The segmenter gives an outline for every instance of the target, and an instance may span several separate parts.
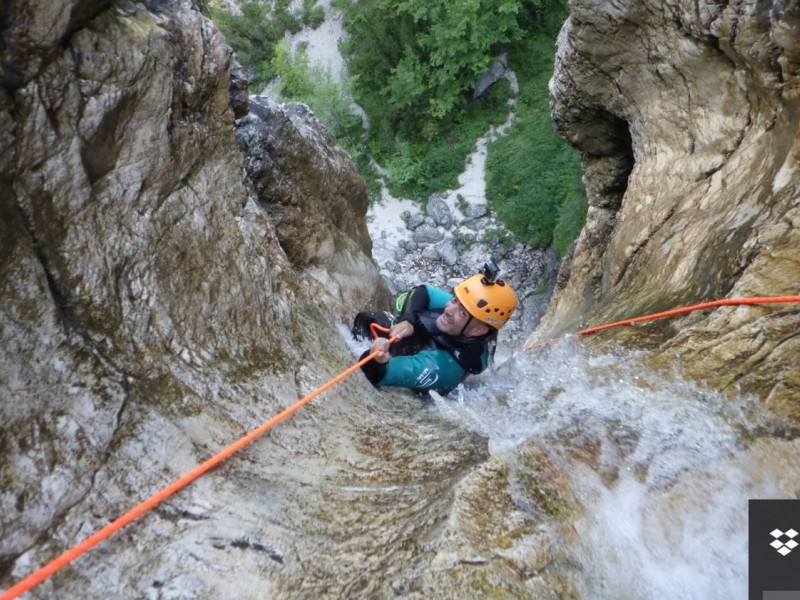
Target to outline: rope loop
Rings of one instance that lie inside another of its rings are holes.
[[[386,327],[381,326],[376,322],[370,323],[370,328],[373,338],[384,337],[389,337],[390,329]],[[379,332],[387,334],[386,336],[380,336]]]

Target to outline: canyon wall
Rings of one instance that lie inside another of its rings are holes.
[[[357,310],[386,300],[365,229],[366,193],[353,164],[305,106],[245,100],[221,34],[190,0],[73,0],[61,3],[15,0],[0,5],[0,587],[4,590],[354,363],[340,325]],[[577,597],[580,569],[571,550],[581,516],[567,476],[609,456],[597,450],[606,437],[576,436],[572,428],[491,456],[487,437],[453,424],[409,394],[379,393],[356,373],[258,441],[34,589],[33,598],[299,597]],[[556,296],[537,335],[540,339],[588,325],[718,297],[797,293],[798,269],[798,3],[574,2],[560,40],[552,87],[555,124],[582,151],[590,208],[587,226],[561,273]],[[795,306],[723,309],[585,340],[648,347],[659,370],[674,366],[722,389],[753,391],[776,413],[797,418],[799,313]],[[484,394],[508,416],[513,406],[551,402],[562,394],[559,358],[546,374],[528,353],[491,377]],[[613,437],[624,448],[637,442],[619,427]]]
[[[378,301],[382,288],[365,223],[367,192],[354,164],[310,113],[273,106],[267,123],[249,114],[239,92],[242,82],[231,79],[231,51],[218,31],[193,2],[143,2],[83,0],[61,3],[17,1],[2,4],[2,70],[0,74],[0,361],[0,576],[4,585],[103,524],[237,438],[353,361],[336,325]],[[237,136],[234,111],[259,134],[247,164],[242,146],[246,129]],[[254,160],[261,160],[257,179],[246,176]],[[98,597],[121,596],[100,584]],[[75,597],[93,593],[79,582]]]
[[[751,2],[620,1],[606,2],[570,1],[571,16],[560,33],[554,74],[550,84],[553,116],[558,131],[581,151],[589,206],[586,227],[560,274],[556,296],[534,339],[542,339],[594,325],[722,298],[796,295],[800,289],[800,57],[800,5],[795,1]],[[662,368],[679,364],[685,373],[719,388],[757,393],[775,412],[800,418],[800,334],[800,309],[797,304],[748,307],[721,308],[631,330],[602,333],[588,343],[623,339],[635,346],[651,347]]]

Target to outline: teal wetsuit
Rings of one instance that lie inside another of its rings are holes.
[[[385,313],[358,313],[353,331],[366,333],[370,321],[386,326],[402,321],[409,321],[414,328],[414,334],[390,345],[392,357],[388,363],[382,364],[371,361],[362,366],[363,372],[376,387],[392,386],[403,387],[422,392],[429,390],[446,393],[452,390],[470,373],[480,373],[488,366],[496,341],[496,330],[483,336],[470,338],[453,336],[440,332],[434,323],[453,296],[444,290],[429,286],[418,286],[409,292],[398,312],[399,316],[393,319]]]

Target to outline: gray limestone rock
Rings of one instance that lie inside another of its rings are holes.
[[[294,103],[279,105],[264,97],[255,96],[250,99],[250,114],[236,122],[236,130],[245,154],[244,167],[254,186],[260,202],[275,224],[278,238],[294,268],[307,270],[311,276],[342,302],[341,317],[347,320],[354,307],[369,306],[379,302],[383,291],[377,268],[371,257],[372,243],[366,228],[367,195],[365,184],[350,157],[319,122],[306,105]]]
[[[473,220],[478,219],[487,215],[488,213],[488,207],[484,204],[470,204],[467,209],[466,218],[468,220]]]
[[[452,237],[444,240],[435,246],[436,252],[439,258],[445,263],[450,266],[454,266],[459,261],[460,255],[458,251],[456,242]]]
[[[365,197],[354,167],[305,106],[254,102],[236,129],[229,47],[191,0],[132,2],[11,0],[0,7],[3,35],[0,107],[0,588],[7,588],[354,364],[354,355],[340,331],[341,316],[375,305],[376,276],[364,223]],[[580,597],[571,549],[586,517],[575,501],[568,474],[595,472],[618,477],[601,462],[630,448],[604,446],[609,440],[547,437],[491,457],[485,437],[454,424],[410,395],[377,392],[357,373],[137,521],[33,590],[34,598],[246,598],[483,596]],[[745,2],[695,4],[572,0],[551,88],[555,121],[563,136],[582,150],[590,205],[587,225],[563,271],[540,335],[713,297],[796,293],[800,249],[797,2],[776,3],[768,14]],[[798,311],[790,306],[719,309],[647,331],[656,367],[674,366],[721,389],[753,390],[784,424],[798,422]],[[405,288],[428,272],[453,285],[485,263],[485,247],[462,250],[454,266],[439,251],[444,233],[422,225],[431,238],[417,244],[437,257],[389,262]],[[502,256],[511,286],[528,291],[554,275],[553,254],[513,247]],[[787,494],[798,487],[797,443],[763,438],[748,447],[757,465],[779,465]],[[544,302],[533,292],[520,299],[534,321]],[[535,323],[512,321],[500,334],[518,337]],[[550,387],[541,393],[551,404],[561,391]],[[502,394],[492,404],[508,409]]]
[[[427,202],[427,213],[433,220],[436,225],[448,229],[453,225],[453,217],[449,207],[445,201],[440,198],[432,195]]]
[[[408,217],[407,224],[407,228],[412,231],[417,229],[422,226],[425,222],[425,218],[421,213],[416,213]]]
[[[507,67],[507,57],[503,55],[491,62],[488,70],[481,77],[478,83],[473,90],[473,98],[478,98],[489,89],[492,85],[498,81],[505,75]]]
[[[445,234],[437,228],[431,225],[423,225],[415,230],[413,236],[414,241],[420,244],[430,244],[438,242],[445,238]]]

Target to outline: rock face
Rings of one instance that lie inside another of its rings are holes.
[[[302,148],[307,163],[304,205],[308,228],[296,217],[288,236],[320,245],[306,252],[278,235],[270,202],[302,179],[298,140],[279,126],[263,156],[270,156],[275,179],[269,187],[243,177],[244,156],[235,133],[231,101],[230,50],[216,28],[189,2],[120,2],[4,3],[0,114],[0,439],[0,588],[32,570],[153,492],[353,361],[339,334],[330,307],[366,308],[380,288],[363,225],[366,206],[351,160],[304,115],[304,135],[317,141]],[[106,597],[123,593],[77,582],[72,594],[66,589],[83,575],[59,581],[66,595]],[[292,108],[273,111],[276,122],[292,121]],[[313,352],[315,369],[302,368],[303,356]],[[137,560],[133,546],[116,569]],[[38,594],[53,594],[47,583]]]
[[[264,97],[255,96],[249,100],[250,114],[237,122],[237,132],[245,153],[245,169],[258,194],[260,202],[274,223],[281,246],[295,269],[312,274],[312,279],[322,283],[321,293],[346,301],[332,306],[343,320],[352,317],[354,306],[374,306],[381,286],[377,269],[371,257],[372,243],[367,230],[365,218],[368,204],[366,186],[349,156],[319,123],[306,105],[294,103],[279,106]]]
[[[551,90],[553,115],[560,133],[583,152],[584,177],[590,204],[587,222],[570,262],[562,269],[556,296],[536,336],[541,339],[587,326],[720,298],[797,294],[800,277],[800,118],[800,5],[796,2],[749,3],[623,1],[602,3],[574,0],[570,2],[571,14],[561,33]],[[796,304],[761,308],[726,308],[652,326],[653,336],[615,334],[657,347],[664,364],[672,364],[679,354],[685,373],[724,389],[735,385],[758,394],[780,413],[800,418],[800,374],[798,370],[800,310]]]

